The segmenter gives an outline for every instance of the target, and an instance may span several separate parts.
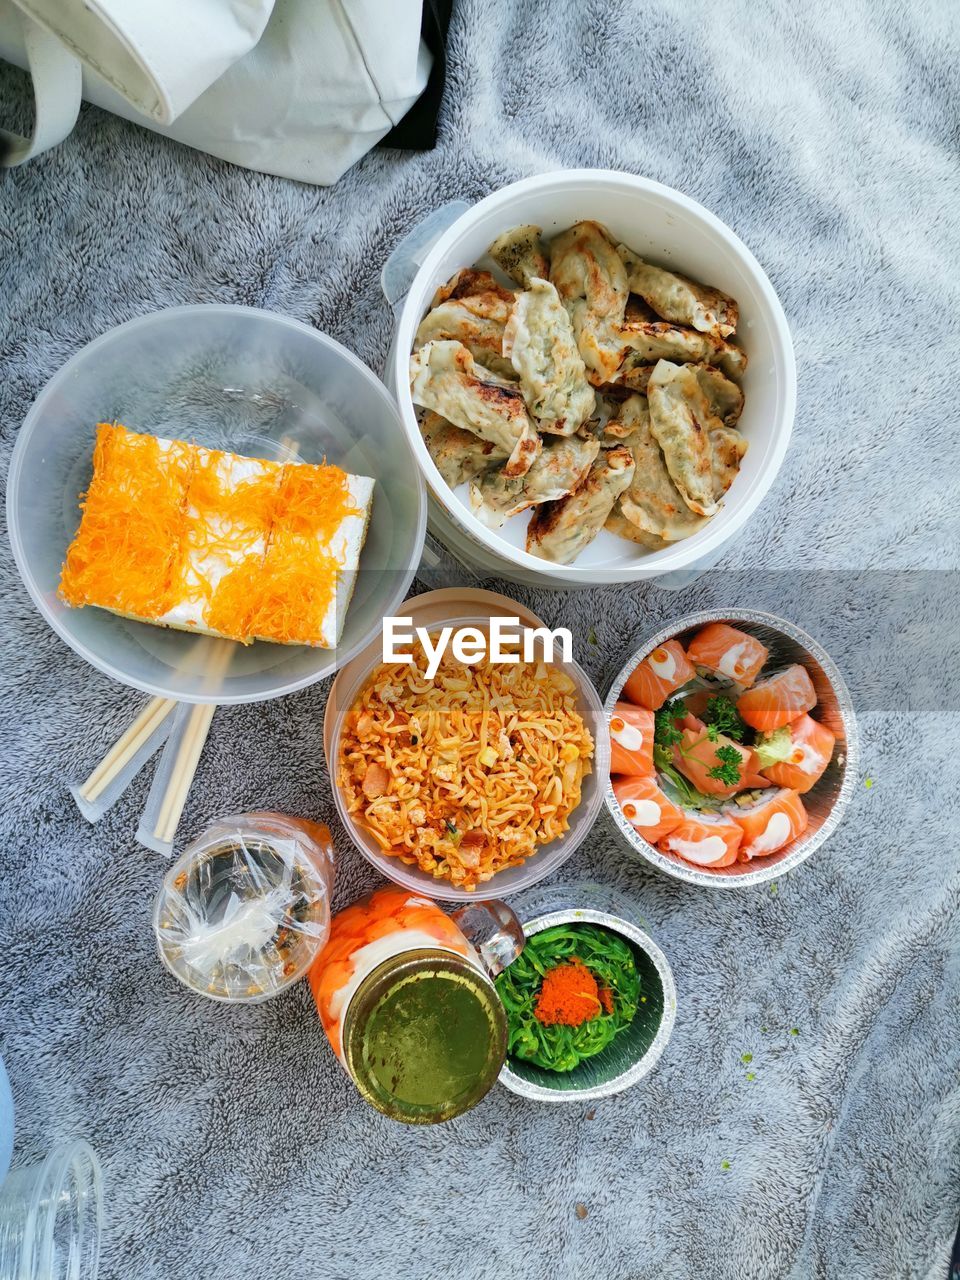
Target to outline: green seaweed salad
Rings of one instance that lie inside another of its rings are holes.
[[[508,1014],[508,1054],[556,1072],[572,1071],[581,1061],[599,1054],[635,1019],[640,995],[640,978],[631,946],[619,935],[602,927],[586,923],[553,926],[529,937],[521,954],[495,981],[496,988]],[[555,967],[572,963],[576,959],[583,963],[596,979],[598,986],[609,993],[612,1010],[603,1009],[577,1026],[542,1023],[535,1011],[544,976]]]

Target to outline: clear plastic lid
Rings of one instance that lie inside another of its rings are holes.
[[[328,939],[334,864],[330,832],[324,825],[271,813],[251,813],[221,819],[188,848],[165,877],[155,905],[154,922],[159,954],[166,967],[193,991],[221,1001],[254,1003],[273,997],[301,978]]]

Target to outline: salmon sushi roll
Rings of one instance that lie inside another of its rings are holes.
[[[712,741],[703,722],[689,714],[682,722],[681,741],[673,746],[673,760],[675,767],[704,795],[727,797],[747,788],[766,787],[772,784],[759,772],[759,760],[752,749],[722,734]],[[711,771],[719,770],[726,764],[726,778],[711,776]],[[740,758],[736,765],[729,757],[732,751]]]
[[[639,665],[625,683],[623,692],[626,698],[637,705],[652,710],[658,710],[673,692],[692,679],[696,672],[678,641],[670,640],[650,653]]]
[[[801,835],[807,829],[808,817],[802,801],[796,791],[783,788],[745,808],[729,807],[726,811],[728,818],[736,824],[743,834],[738,856],[741,861],[767,856],[778,851]]]
[[[806,714],[757,744],[757,752],[761,762],[769,755],[777,755],[777,759],[762,768],[763,775],[776,785],[804,794],[812,788],[822,775],[832,758],[837,738],[828,727]]]
[[[817,702],[817,696],[809,674],[802,665],[794,664],[757,684],[743,693],[737,701],[737,709],[742,718],[749,726],[763,733],[770,733],[788,724],[813,708]]]
[[[652,845],[678,827],[685,817],[684,812],[666,797],[652,777],[638,778],[624,778],[613,782],[613,790],[624,816],[634,829]]]
[[[610,721],[611,755],[610,773],[634,777],[652,777],[654,773],[653,753],[655,721],[653,712],[626,702],[617,702]]]
[[[686,813],[682,822],[659,841],[659,847],[664,851],[674,853],[692,864],[703,867],[719,868],[731,865],[736,861],[743,836],[741,828],[728,817],[722,814],[706,813]]]
[[[687,657],[696,667],[727,678],[744,687],[748,687],[753,684],[769,655],[768,649],[752,636],[724,623],[712,623],[701,630],[687,647]]]

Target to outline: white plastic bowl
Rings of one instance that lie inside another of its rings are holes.
[[[105,674],[149,693],[190,702],[239,703],[287,694],[326,677],[363,648],[404,598],[422,551],[426,517],[425,486],[400,428],[396,405],[375,375],[338,342],[296,320],[253,308],[211,305],[170,308],[122,324],[81,349],[42,389],[25,420],[13,452],[7,489],[8,526],[15,559],[30,596],[51,626],[79,654]],[[261,457],[327,461],[376,480],[369,530],[340,645],[335,650],[268,644],[236,645],[225,676],[213,678],[212,639],[122,619],[97,608],[70,609],[58,598],[57,589],[64,555],[79,523],[78,497],[90,481],[96,423],[116,419],[132,429]]]
[[[344,720],[372,671],[382,662],[382,646],[379,640],[339,673],[329,693],[324,720],[324,748],[338,814],[349,836],[364,857],[388,879],[408,889],[439,900],[459,902],[501,898],[518,893],[550,875],[565,863],[588,835],[602,807],[604,790],[609,777],[610,748],[607,721],[598,695],[585,672],[574,662],[559,664],[577,685],[577,707],[595,742],[591,772],[584,778],[580,803],[571,813],[567,834],[542,847],[520,865],[502,870],[472,891],[459,888],[384,853],[372,835],[349,814],[337,782],[339,744]],[[519,617],[523,626],[544,626],[535,615],[501,596],[485,591],[467,588],[429,593],[405,602],[401,614],[413,618],[414,625],[430,627],[475,625],[482,627],[492,616]]]
[[[477,566],[527,584],[577,586],[629,582],[708,563],[745,524],[771,486],[784,459],[792,429],[796,398],[796,372],[792,343],[784,312],[764,271],[740,239],[712,213],[683,194],[648,179],[614,171],[568,170],[531,177],[496,191],[459,216],[435,242],[416,271],[400,313],[388,373],[399,402],[404,428],[431,495],[431,527],[462,556],[467,553]],[[572,566],[556,565],[525,552],[526,519],[516,516],[498,532],[487,528],[441,478],[420,433],[409,388],[409,360],[417,328],[437,287],[461,268],[481,262],[495,236],[517,224],[539,223],[547,238],[585,218],[598,221],[640,254],[721,288],[737,299],[741,313],[736,338],[750,358],[743,384],[745,407],[739,426],[751,445],[722,510],[695,536],[653,553],[603,530]]]

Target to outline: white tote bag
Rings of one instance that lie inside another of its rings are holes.
[[[184,143],[245,167],[317,184],[331,184],[399,121],[424,89],[430,72],[431,56],[420,40],[421,0],[0,0],[0,56],[31,71],[37,118],[32,136],[26,139],[0,130],[7,165],[22,163],[66,138],[75,123],[81,97]]]

